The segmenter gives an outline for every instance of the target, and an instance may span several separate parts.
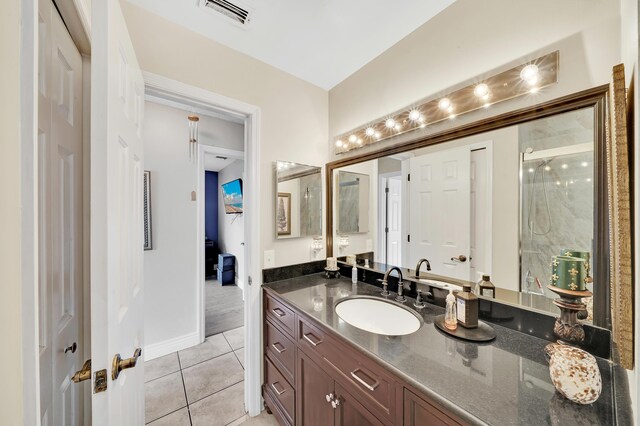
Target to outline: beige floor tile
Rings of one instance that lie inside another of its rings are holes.
[[[187,407],[181,409],[152,422],[148,425],[155,426],[191,426],[191,420],[190,422],[189,412]]]
[[[145,422],[150,422],[175,411],[187,405],[182,378],[180,372],[176,372],[149,382],[145,383]]]
[[[229,353],[182,370],[188,400],[190,404],[243,380],[244,376],[243,368],[233,353]]]
[[[218,425],[223,426],[228,424],[241,417],[245,414],[244,407],[244,383],[241,382],[205,398],[191,405],[190,406],[192,422],[193,426],[214,426]]]
[[[244,347],[244,326],[237,328],[223,333],[225,338],[227,339],[233,350],[239,349]]]
[[[178,357],[177,352],[176,352],[148,361],[144,361],[145,378],[145,382],[156,379],[174,372],[180,371],[180,365],[178,361]]]
[[[178,352],[182,369],[183,369],[232,351],[232,349],[221,333],[208,338],[201,344]]]
[[[250,426],[279,426],[279,424],[275,417],[275,416],[269,414],[265,411],[262,411],[260,415],[253,417],[248,417],[242,422],[237,425]]]
[[[244,369],[245,366],[245,359],[244,361],[245,352],[244,348],[237,349],[239,350],[234,351],[235,354],[241,364]]]

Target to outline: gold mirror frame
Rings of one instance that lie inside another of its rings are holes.
[[[597,139],[604,140],[596,157],[597,167],[596,174],[602,178],[595,181],[598,190],[595,222],[597,243],[593,258],[610,259],[609,269],[599,267],[598,282],[609,282],[608,295],[597,298],[604,301],[598,308],[606,323],[596,325],[605,326],[608,321],[612,321],[612,334],[620,364],[627,369],[633,369],[633,300],[632,255],[631,241],[632,233],[630,194],[631,171],[626,124],[626,108],[623,66],[614,67],[614,77],[611,85],[600,86],[527,108],[506,113],[403,143],[386,147],[360,155],[352,156],[327,163],[325,177],[327,195],[326,202],[326,238],[327,256],[333,256],[333,171],[338,168],[485,132],[586,107],[594,107],[596,116],[595,129]],[[615,129],[614,133],[603,128],[603,122],[609,130]],[[603,289],[594,290],[594,296]]]
[[[629,153],[629,140],[627,128],[627,111],[624,64],[614,66],[609,93],[609,110],[607,136],[607,164],[608,184],[610,259],[610,278],[613,340],[616,346],[619,364],[626,369],[634,369],[634,317],[633,306],[634,300],[633,287],[632,218],[630,189],[632,180],[632,170]]]

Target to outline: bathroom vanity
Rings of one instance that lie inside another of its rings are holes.
[[[282,425],[365,425],[548,424],[575,424],[578,419],[592,424],[613,425],[627,415],[617,413],[612,376],[613,367],[609,361],[598,358],[603,381],[603,392],[598,401],[590,406],[580,406],[569,402],[556,393],[551,381],[543,350],[548,341],[494,324],[497,336],[493,342],[482,344],[467,342],[445,335],[434,327],[433,319],[445,311],[440,307],[428,304],[421,310],[413,309],[414,298],[403,304],[419,315],[423,323],[416,332],[402,336],[384,336],[359,329],[342,320],[334,310],[336,303],[354,295],[382,298],[379,287],[361,282],[353,285],[347,279],[327,279],[321,274],[312,274],[263,284],[264,339],[264,375],[263,394],[266,405]]]

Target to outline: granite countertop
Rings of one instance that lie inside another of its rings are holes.
[[[379,287],[360,282],[356,286],[346,279],[326,279],[324,274],[313,274],[264,284],[301,311],[333,330],[364,352],[379,360],[394,372],[454,413],[471,423],[498,425],[542,425],[549,424],[614,425],[616,421],[611,362],[597,358],[602,376],[603,388],[600,398],[592,405],[583,406],[572,403],[555,392],[544,355],[544,349],[548,341],[493,324],[497,337],[490,343],[471,343],[449,336],[436,328],[433,323],[435,316],[443,314],[445,309],[429,304],[419,312],[425,323],[416,333],[403,336],[383,336],[361,330],[339,319],[334,310],[335,302],[351,295],[367,295],[381,297]],[[413,298],[404,304],[413,309]]]

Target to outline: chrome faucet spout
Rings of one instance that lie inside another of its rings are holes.
[[[415,271],[415,277],[418,278],[419,278],[419,272],[421,267],[423,263],[426,263],[427,267],[427,271],[431,271],[431,266],[429,260],[425,258],[423,258],[418,261]]]

